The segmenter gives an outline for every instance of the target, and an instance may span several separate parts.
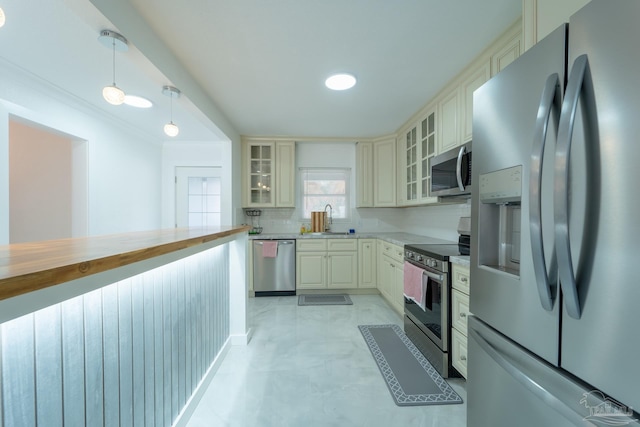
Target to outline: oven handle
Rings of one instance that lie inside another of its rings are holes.
[[[423,269],[423,274],[430,278],[439,282],[443,282],[443,276],[441,275],[439,275]]]

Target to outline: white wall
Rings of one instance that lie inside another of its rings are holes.
[[[10,114],[72,136],[76,139],[87,141],[88,175],[88,235],[96,235],[158,228],[160,224],[161,145],[102,111],[91,107],[74,97],[44,82],[25,70],[17,69],[12,65],[0,60],[0,157],[0,244],[9,242],[8,122]]]
[[[72,159],[73,141],[65,136],[59,135],[12,120],[9,125],[10,151],[10,243],[28,242],[72,237]]]
[[[176,167],[220,167],[222,176],[222,210],[221,221],[222,225],[233,225],[236,221],[234,208],[232,203],[233,195],[232,152],[231,141],[217,141],[215,142],[195,142],[191,143],[177,142],[167,142],[163,145],[162,164],[162,228],[169,228],[175,225],[175,185]]]

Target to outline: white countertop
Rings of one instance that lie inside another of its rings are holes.
[[[381,239],[390,243],[402,246],[406,244],[457,244],[457,241],[451,241],[409,233],[401,232],[360,232],[352,234],[326,234],[320,235],[308,233],[302,235],[299,233],[266,233],[249,235],[249,240],[263,240],[286,239],[303,239],[326,238],[334,239],[373,238]]]
[[[450,262],[453,264],[457,264],[463,266],[470,267],[470,256],[466,255],[468,256],[454,256],[450,257]]]

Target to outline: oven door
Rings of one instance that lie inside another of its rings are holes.
[[[413,300],[404,296],[404,309],[405,313],[430,339],[435,344],[444,352],[448,352],[449,336],[448,322],[449,316],[449,291],[448,287],[447,274],[422,268],[423,272],[422,279],[422,289],[425,294],[424,303],[424,309]]]

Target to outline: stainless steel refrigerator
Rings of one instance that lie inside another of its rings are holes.
[[[640,425],[637,420],[640,407],[640,257],[640,24],[640,0],[592,0],[563,26],[541,41],[475,92],[473,125],[474,135],[470,304],[467,393],[468,426],[509,426]]]

